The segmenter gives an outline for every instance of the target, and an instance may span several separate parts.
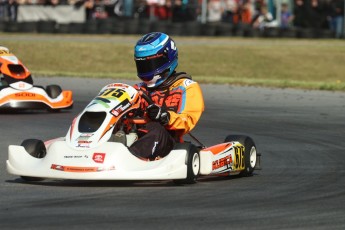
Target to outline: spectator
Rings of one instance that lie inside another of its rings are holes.
[[[233,21],[234,19],[234,24],[245,24],[250,25],[252,22],[253,14],[254,10],[250,0],[244,0],[243,2],[239,2],[236,12],[234,14]]]
[[[209,0],[208,3],[207,7],[208,11],[207,21],[211,23],[218,22],[220,22],[224,11],[224,8],[220,0]]]
[[[170,18],[171,18],[171,10],[172,4],[171,0],[147,0],[147,4],[148,14],[152,20],[166,20]]]
[[[335,33],[335,37],[338,38],[343,38],[344,36],[344,0],[333,0],[331,3],[331,8],[332,12],[331,17],[331,30]]]
[[[18,5],[17,0],[8,0],[7,8],[7,12],[8,18],[10,21],[17,21],[17,19]]]
[[[166,20],[170,19],[172,15],[171,12],[172,12],[171,10],[172,4],[171,0],[164,0],[160,2],[156,8],[156,13],[155,11],[156,17],[160,20]]]
[[[47,2],[44,0],[26,0],[25,3],[25,4],[32,5],[43,5]]]
[[[6,2],[8,1],[4,0],[0,0],[0,21],[3,20],[5,20],[6,16]]]
[[[238,7],[238,2],[235,0],[225,0],[224,7],[224,9],[222,17],[222,21],[232,24],[233,24],[233,18],[234,14],[236,11]]]
[[[92,14],[92,18],[95,19],[104,19],[108,18],[108,14],[105,9],[104,1],[100,0],[95,0]]]
[[[86,1],[82,0],[67,0],[67,5],[68,3],[68,5],[72,5],[76,7],[80,7],[84,5]],[[63,0],[65,1],[66,1],[66,0]]]
[[[306,8],[305,0],[295,0],[295,3],[293,13],[293,25],[298,28],[306,28],[307,26],[306,12],[307,6]]]
[[[242,23],[246,24],[250,24],[252,22],[253,12],[254,12],[253,7],[250,0],[245,0],[243,3],[243,5],[241,11],[241,17]]]
[[[260,13],[260,11],[261,7],[265,5],[265,1],[263,0],[254,0],[253,7],[253,18],[256,18]]]
[[[285,29],[289,28],[290,26],[291,21],[293,20],[293,16],[289,10],[288,5],[287,3],[282,3],[281,6],[281,15],[280,28]]]
[[[49,6],[56,6],[60,4],[59,0],[46,0],[44,5]]]
[[[196,9],[192,9],[192,11],[190,6],[194,4],[192,0],[172,0],[172,21],[175,22],[182,22],[191,21],[195,20],[196,16]]]
[[[134,10],[134,18],[148,18],[147,9],[148,7],[146,3],[146,0],[137,0],[139,1],[135,1]]]
[[[84,5],[86,13],[86,20],[90,20],[93,19],[93,15],[94,3],[95,5],[94,0],[85,0]]]
[[[277,22],[273,20],[273,16],[272,15],[268,10],[267,6],[262,6],[260,10],[260,14],[255,18],[253,20],[253,27],[262,30],[269,27],[273,27],[277,26]]]
[[[307,16],[307,23],[308,27],[316,29],[320,29],[324,20],[324,12],[319,0],[310,0],[310,4],[307,8],[307,12],[306,10]]]

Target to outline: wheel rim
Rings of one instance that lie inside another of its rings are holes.
[[[254,168],[256,164],[257,154],[256,149],[253,145],[250,151],[250,164],[251,168]]]
[[[198,153],[194,153],[192,161],[192,167],[193,173],[194,175],[198,175],[200,166],[199,154]]]

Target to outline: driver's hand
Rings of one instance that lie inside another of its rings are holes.
[[[170,115],[168,111],[163,107],[161,107],[155,104],[152,104],[147,107],[147,114],[149,118],[153,121],[157,121],[161,123],[162,125],[166,125],[168,124],[170,119]]]

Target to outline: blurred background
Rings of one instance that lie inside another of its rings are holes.
[[[344,38],[344,0],[0,0],[0,32],[74,33],[99,34],[142,34],[152,31],[161,31],[173,35],[196,36],[231,36],[254,37],[281,37],[304,38],[332,38],[339,39]]]

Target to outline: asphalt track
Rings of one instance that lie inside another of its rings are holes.
[[[20,144],[24,138],[39,138],[45,140],[65,135],[72,119],[97,93],[102,86],[115,80],[105,79],[101,80],[56,78],[37,78],[34,82],[44,85],[57,82],[65,89],[73,89],[75,102],[73,111],[57,113],[33,112],[0,114],[1,129],[0,144],[0,229],[187,229],[345,229],[345,146],[344,135],[345,93],[335,92],[247,87],[203,85],[206,109],[197,128],[192,132],[206,145],[212,145],[223,141],[226,135],[239,133],[251,136],[255,141],[258,149],[262,154],[262,171],[256,171],[255,176],[244,178],[203,178],[196,185],[176,186],[169,181],[137,182],[114,182],[55,180],[50,180],[39,183],[26,183],[16,176],[10,175],[6,172],[7,147],[11,144]]]

